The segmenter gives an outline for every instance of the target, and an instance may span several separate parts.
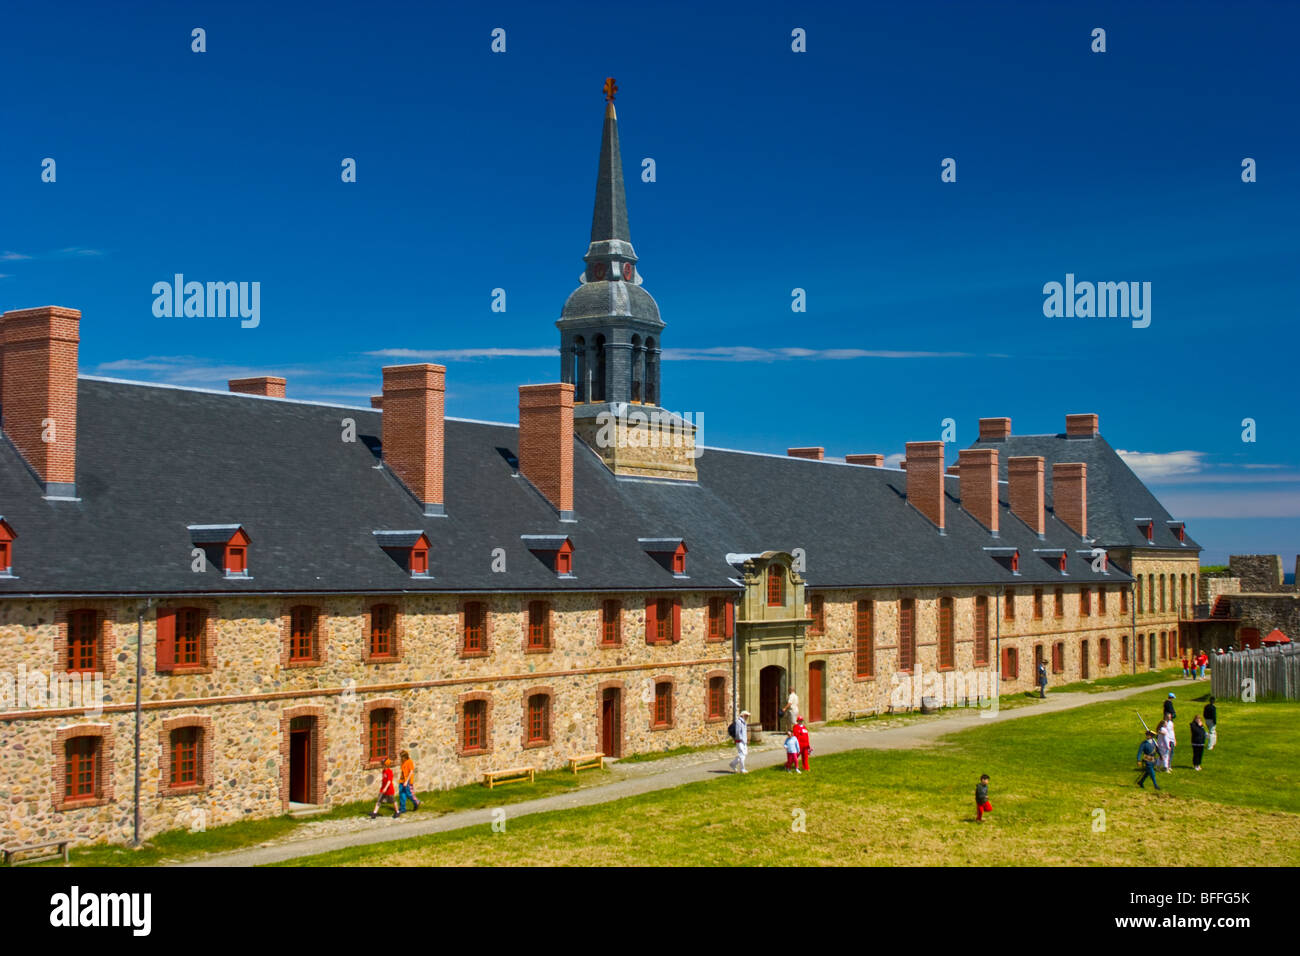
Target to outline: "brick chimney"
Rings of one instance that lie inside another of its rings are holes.
[[[262,376],[239,379],[228,380],[228,387],[230,392],[281,398],[286,396],[286,379],[272,376]]]
[[[998,451],[994,449],[967,449],[960,450],[959,457],[960,474],[959,479],[961,506],[995,536],[999,531],[998,491]]]
[[[805,447],[803,448],[787,448],[787,455],[791,457],[815,460],[824,460],[824,447]]]
[[[1011,418],[983,418],[979,420],[979,441],[999,441],[1009,439],[1011,435]]]
[[[392,472],[422,505],[426,516],[445,515],[443,495],[445,367],[430,364],[383,367],[383,411],[381,435],[383,459]]]
[[[573,423],[574,385],[555,383],[519,387],[519,416],[518,465],[520,473],[536,487],[559,512],[561,520],[574,520],[573,487],[573,468],[574,427]]]
[[[960,472],[960,463],[955,463],[948,466],[945,473],[948,476],[958,477]]]
[[[381,395],[370,396],[370,404],[373,409],[382,409],[383,403],[383,396]]]
[[[1091,414],[1066,414],[1066,434],[1068,438],[1093,438],[1099,435],[1099,415]]]
[[[1044,459],[1040,457],[1010,457],[1008,461],[1009,499],[1012,512],[1023,521],[1040,537],[1045,533]]]
[[[845,456],[846,463],[879,467],[883,467],[884,463],[884,456],[879,454],[850,454]]]
[[[906,493],[908,502],[940,528],[944,528],[944,443],[939,441],[911,442],[906,444]]]
[[[47,498],[74,498],[76,494],[77,376],[80,311],[49,306],[4,313],[0,329],[3,334],[0,380],[0,426],[43,484]]]
[[[1087,467],[1085,463],[1058,463],[1053,464],[1053,505],[1055,516],[1082,537],[1087,536],[1087,506],[1086,475]]]

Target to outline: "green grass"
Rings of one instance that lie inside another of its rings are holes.
[[[659,751],[639,753],[619,758],[619,763],[644,763],[688,754],[718,750],[728,750],[733,748],[734,744],[730,742],[696,746],[682,746]]]
[[[1251,704],[1219,701],[1219,746],[1205,757],[1203,773],[1191,771],[1187,724],[1201,706],[1183,702],[1178,720],[1181,739],[1173,774],[1157,774],[1162,792],[1137,788],[1135,753],[1142,734],[1136,713],[1157,717],[1165,691],[1151,691],[1123,700],[991,724],[949,734],[930,747],[907,750],[856,751],[814,759],[812,772],[797,777],[776,768],[697,783],[605,804],[509,819],[505,833],[484,826],[294,860],[288,865],[794,865],[1142,865],[1187,866],[1297,865],[1300,861],[1300,740],[1292,729],[1300,722],[1300,703]],[[972,792],[980,773],[990,773],[993,813],[981,827],[974,823]]]

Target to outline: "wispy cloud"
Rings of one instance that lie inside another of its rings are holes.
[[[1220,492],[1204,491],[1178,491],[1161,494],[1161,501],[1172,513],[1183,519],[1216,518],[1300,518],[1300,484],[1297,489]]]
[[[14,261],[31,259],[31,256],[10,251],[0,253],[0,261]]]
[[[884,467],[899,468],[905,457],[904,453],[887,454],[884,458]]]
[[[1117,453],[1141,479],[1156,481],[1170,476],[1196,474],[1202,470],[1206,453],[1198,451],[1179,451],[1163,453],[1151,453],[1116,449]]]
[[[60,249],[57,255],[63,257],[95,257],[105,255],[104,251],[96,249],[76,246]]]
[[[792,347],[767,348],[748,346],[725,346],[705,348],[671,348],[663,350],[662,357],[668,361],[712,361],[765,363],[794,360],[829,360],[834,361],[869,358],[896,359],[971,357],[971,353],[899,350],[872,350],[853,348],[839,348],[835,349]]]
[[[537,357],[554,357],[560,353],[557,347],[539,347],[537,348],[479,348],[432,350],[387,349],[365,352],[366,356],[420,360],[465,361],[490,358]]]

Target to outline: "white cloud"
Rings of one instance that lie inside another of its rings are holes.
[[[1169,492],[1161,495],[1162,504],[1181,519],[1224,518],[1300,518],[1300,485],[1290,490],[1272,490],[1220,492],[1199,491]]]
[[[1169,476],[1195,474],[1201,471],[1206,453],[1197,451],[1179,451],[1164,453],[1149,453],[1117,449],[1116,452],[1142,480],[1158,481]]]
[[[11,261],[32,259],[32,257],[28,255],[7,251],[0,254],[0,261]]]
[[[884,467],[899,468],[905,457],[905,453],[895,453],[884,456]]]
[[[953,352],[870,350],[853,348],[823,349],[795,347],[764,348],[749,346],[726,346],[705,348],[669,348],[663,350],[662,357],[668,361],[692,361],[771,362],[798,359],[821,360],[845,360],[865,358],[880,358],[891,359],[971,357],[971,353]]]
[[[434,350],[388,349],[365,352],[366,355],[375,357],[426,360],[462,361],[485,358],[514,357],[557,357],[560,351],[555,347],[538,347],[536,348],[477,348]]]

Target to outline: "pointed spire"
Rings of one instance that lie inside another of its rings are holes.
[[[628,221],[614,97],[617,87],[612,78],[607,78],[604,87],[607,101],[601,147],[591,234],[591,243],[616,240],[631,243]]]

